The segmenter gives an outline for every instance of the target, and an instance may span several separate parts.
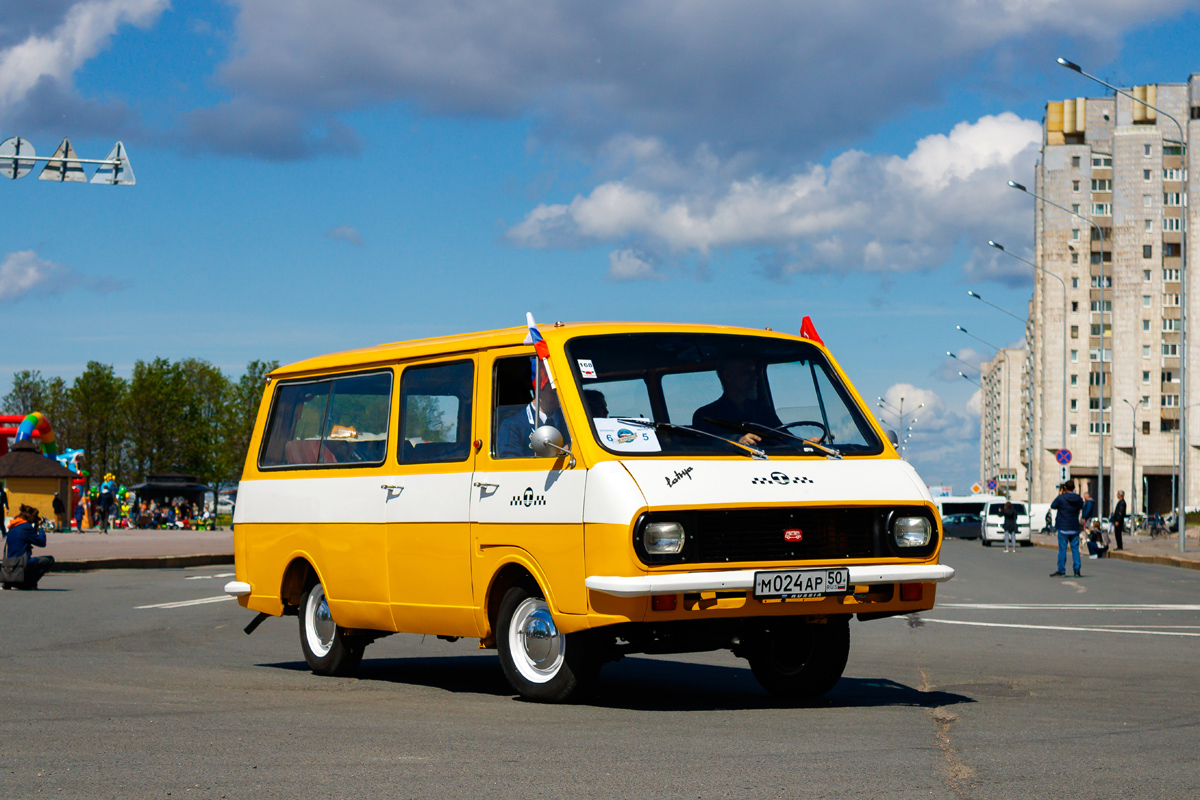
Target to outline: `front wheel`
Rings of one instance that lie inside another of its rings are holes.
[[[747,655],[752,672],[764,689],[775,695],[800,700],[811,700],[825,694],[835,686],[844,671],[848,657],[850,639],[848,618],[830,619],[826,624],[807,624],[791,627],[785,631],[775,632],[758,648]]]
[[[503,671],[511,686],[524,698],[535,701],[561,703],[577,698],[590,689],[598,673],[598,662],[593,658],[584,634],[564,634],[558,630],[545,600],[537,590],[517,584],[507,591],[501,603],[497,620],[497,646]]]
[[[306,662],[313,672],[322,675],[347,677],[355,673],[361,661],[365,647],[364,643],[333,622],[322,584],[316,583],[303,594],[299,614],[299,630],[302,649]]]

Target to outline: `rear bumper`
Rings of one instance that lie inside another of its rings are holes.
[[[608,576],[591,576],[585,579],[585,585],[588,589],[619,597],[635,597],[663,594],[732,590],[748,590],[753,589],[755,570],[682,573],[630,577]],[[955,570],[947,565],[899,565],[851,566],[849,580],[853,584],[945,582],[953,578]]]

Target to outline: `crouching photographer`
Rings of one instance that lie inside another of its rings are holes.
[[[0,575],[4,590],[15,589],[37,590],[39,581],[55,562],[53,556],[32,557],[32,547],[46,547],[46,536],[41,527],[40,512],[35,508],[22,504],[17,516],[12,519],[5,538]]]

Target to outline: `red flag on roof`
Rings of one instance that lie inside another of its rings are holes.
[[[819,344],[824,345],[823,341],[817,333],[815,328],[809,316],[803,316],[800,332],[801,337],[815,342]]]

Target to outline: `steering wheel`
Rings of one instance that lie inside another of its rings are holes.
[[[780,425],[778,429],[789,430],[794,427],[805,426],[811,426],[821,429],[821,437],[813,441],[818,444],[825,444],[829,438],[829,431],[822,422],[813,420],[801,420]]]

